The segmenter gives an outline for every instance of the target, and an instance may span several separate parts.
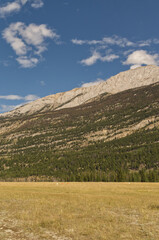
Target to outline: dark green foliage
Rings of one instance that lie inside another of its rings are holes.
[[[150,181],[159,181],[159,131],[157,128],[150,131],[140,131],[124,138],[108,142],[100,141],[81,149],[75,151],[70,149],[60,150],[49,149],[34,150],[24,153],[12,155],[10,160],[2,159],[1,158],[0,173],[1,178],[26,178],[30,176],[43,176],[50,177],[52,176],[61,181],[120,181],[118,182],[127,181],[139,181],[143,182]],[[157,142],[152,143],[152,136],[154,136]],[[136,139],[136,143],[132,144],[132,139]],[[156,139],[156,134],[158,139]]]

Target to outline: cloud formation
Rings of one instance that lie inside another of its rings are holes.
[[[122,63],[125,65],[131,65],[131,69],[134,68],[144,65],[158,65],[159,63],[159,55],[157,54],[149,54],[147,51],[143,50],[139,50],[135,51],[129,55],[128,56],[125,62]]]
[[[15,100],[13,101],[17,100],[32,101],[37,100],[39,97],[36,95],[28,94],[30,95],[28,95],[24,97],[17,95],[4,95],[6,96],[2,95],[1,94],[0,99],[9,100]]]
[[[86,59],[81,60],[80,63],[87,66],[90,66],[94,64],[99,60],[103,62],[111,62],[116,59],[120,57],[119,56],[114,54],[113,54],[102,56],[99,52],[95,51],[94,51],[91,57],[90,57]]]
[[[94,64],[98,61],[105,62],[111,62],[119,58],[119,54],[117,54],[112,52],[112,49],[107,49],[109,48],[113,46],[120,47],[120,48],[131,47],[135,45],[136,44],[131,41],[130,42],[127,38],[123,38],[116,35],[115,35],[111,37],[105,37],[100,40],[81,40],[76,38],[71,40],[72,43],[76,45],[86,45],[90,46],[92,54],[90,57],[86,58],[81,60],[80,63],[85,66],[90,66]],[[92,49],[92,48],[94,48],[93,52]],[[105,51],[106,48],[107,50]]]
[[[104,82],[104,80],[100,79],[98,79],[95,81],[87,83],[84,83],[80,86],[83,87],[88,87],[97,85],[101,83],[102,82]]]
[[[126,38],[121,37],[116,35],[109,37],[105,37],[100,40],[83,40],[75,38],[71,40],[73,44],[81,46],[81,45],[85,45],[89,47],[92,54],[90,57],[85,58],[80,61],[81,64],[85,66],[90,66],[94,64],[98,61],[105,62],[110,62],[116,59],[120,59],[120,62],[124,65],[130,65],[130,68],[134,68],[139,67],[143,65],[159,65],[159,54],[155,53],[148,53],[147,49],[153,46],[154,45],[159,44],[159,39],[151,39],[136,41],[131,41]]]
[[[82,40],[76,39],[76,38],[71,40],[72,43],[78,45],[85,45],[83,44],[92,45],[116,45],[121,47],[132,46],[134,45],[134,43],[130,41],[126,38],[118,37],[120,36],[114,35],[116,36],[109,37],[105,37],[101,40]]]
[[[10,101],[25,101],[19,104],[15,105],[0,104],[0,111],[1,113],[10,111],[15,109],[16,108],[35,100],[39,99],[40,98],[36,95],[31,94],[27,95],[23,97],[19,95],[0,95],[0,99]]]
[[[34,0],[32,4],[30,5],[34,8],[39,8],[43,7],[44,4],[42,0]]]
[[[49,38],[55,40],[53,41],[57,42],[60,36],[56,34],[56,32],[51,29],[50,29],[44,24],[39,25],[33,24],[31,24],[27,26],[23,23],[21,22],[16,22],[18,23],[13,23],[7,28],[3,31],[2,35],[8,44],[9,43],[12,48],[15,52],[18,57],[16,59],[20,66],[24,68],[30,68],[36,66],[40,60],[40,59],[42,52],[46,51],[47,49],[45,42],[45,39]]]
[[[39,8],[43,6],[44,4],[42,0],[16,0],[14,1],[5,3],[4,5],[0,7],[0,17],[3,18],[10,15],[10,14],[15,13],[20,11],[25,4],[30,2],[31,3],[31,7],[35,8]]]
[[[16,0],[18,1],[10,2],[6,3],[4,6],[0,7],[0,17],[4,17],[10,14],[15,12],[19,12],[21,9],[21,7],[26,3]]]
[[[20,106],[21,105],[9,105],[1,104],[0,107],[0,111],[1,113],[6,112],[8,112]]]

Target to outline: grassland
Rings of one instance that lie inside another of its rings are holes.
[[[49,240],[53,239],[58,240],[117,240],[123,239],[128,240],[159,240],[159,183],[0,183],[0,240]]]

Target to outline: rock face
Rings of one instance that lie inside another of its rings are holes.
[[[10,112],[6,113],[0,114],[1,117],[7,117],[20,116],[25,114],[30,115],[35,113],[56,110],[64,108],[73,107],[78,106],[101,94],[105,93],[114,94],[125,90],[139,87],[159,82],[159,67],[151,65],[150,66],[146,66],[133,69],[120,73],[110,78],[106,81],[98,84],[94,86],[77,88],[67,92],[59,93],[42,98],[22,106]]]

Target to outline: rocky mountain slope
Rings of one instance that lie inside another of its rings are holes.
[[[140,83],[132,83],[145,85],[123,91],[112,94],[102,93],[88,102],[72,108],[67,108],[52,110],[48,107],[43,110],[27,114],[23,114],[14,118],[10,117],[4,117],[0,118],[0,180],[7,180],[19,179],[26,180],[39,180],[84,181],[159,181],[159,96],[158,67],[150,66],[136,69],[139,75],[139,70],[143,71],[144,81],[140,75]],[[124,78],[129,73],[133,71],[118,74],[123,76],[124,80],[130,88],[130,83],[134,78]],[[149,82],[154,84],[147,85]],[[118,78],[116,75],[113,79]]]
[[[150,65],[150,66],[141,67],[122,72],[104,82],[102,82],[94,86],[77,88],[67,92],[59,93],[42,98],[35,101],[27,104],[16,109],[8,113],[0,114],[1,117],[11,117],[16,116],[29,115],[49,111],[56,110],[78,106],[104,93],[114,94],[122,91],[139,87],[155,83],[159,81],[159,67]]]

